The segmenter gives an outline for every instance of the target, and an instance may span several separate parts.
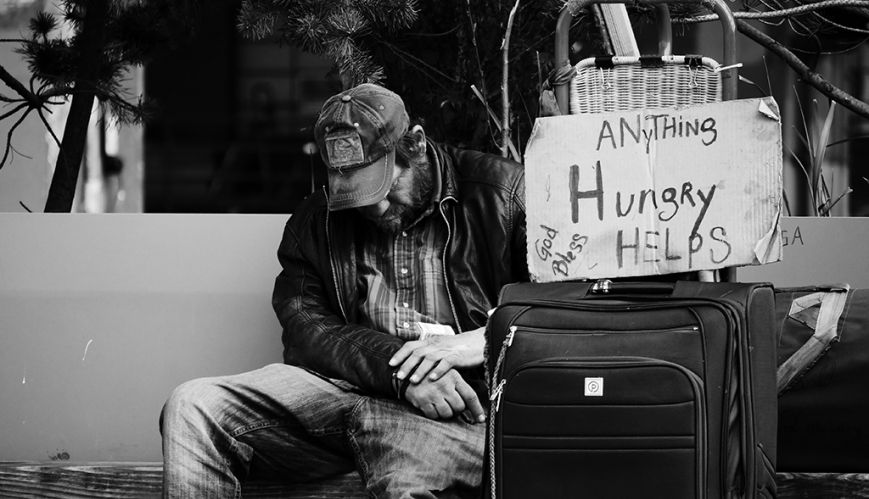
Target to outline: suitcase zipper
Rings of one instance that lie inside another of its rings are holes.
[[[647,333],[651,334],[664,333],[694,333],[699,332],[700,328],[696,326],[682,326],[666,328],[648,328],[632,330],[612,330],[599,328],[595,328],[586,330],[579,328],[552,328],[528,326],[512,326],[519,330],[534,333],[544,333],[556,331],[588,331],[582,334],[596,335],[594,334],[627,333],[638,333],[642,334]],[[515,333],[509,333],[505,338],[505,340],[509,339],[511,345]]]
[[[490,399],[489,415],[487,427],[488,433],[488,445],[490,449],[489,458],[490,484],[491,498],[496,499],[496,466],[494,453],[495,447],[495,442],[494,419],[499,411],[501,397],[506,381],[503,379],[498,381],[502,364],[505,357],[507,349],[512,345],[515,334],[517,330],[516,326],[511,325],[505,338],[502,343],[492,374],[490,385],[494,387]]]
[[[508,373],[504,372],[502,364],[507,350],[515,342],[517,332],[529,333],[548,334],[546,333],[559,334],[554,331],[584,331],[579,329],[565,328],[545,328],[529,326],[522,326],[510,325],[508,334],[504,338],[494,370],[493,375],[494,380],[507,377],[512,376],[512,372]],[[687,325],[668,328],[652,329],[654,328],[638,329],[633,331],[623,330],[609,330],[596,328],[580,334],[592,335],[615,333],[615,334],[624,333],[656,334],[677,333],[693,334],[700,332],[700,327],[695,325]],[[515,370],[521,368],[521,365],[513,369]],[[497,387],[497,383],[493,383],[493,386]]]

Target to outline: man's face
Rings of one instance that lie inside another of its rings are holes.
[[[417,219],[422,212],[431,194],[431,176],[428,163],[416,164],[399,164],[402,160],[397,157],[393,173],[393,185],[385,198],[376,204],[358,208],[361,214],[372,222],[380,229],[386,232],[395,233],[407,227]]]

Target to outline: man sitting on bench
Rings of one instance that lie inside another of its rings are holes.
[[[524,177],[522,165],[493,155],[454,148],[429,140],[421,126],[410,127],[403,101],[392,91],[366,83],[328,99],[315,125],[315,138],[328,168],[329,191],[312,194],[288,221],[277,255],[283,269],[274,283],[273,306],[283,327],[284,363],[237,375],[197,379],[175,388],[162,412],[165,497],[239,497],[242,479],[309,481],[357,470],[372,497],[476,497],[480,492],[484,443],[486,389],[482,368],[487,312],[495,306],[502,285],[526,279]]]

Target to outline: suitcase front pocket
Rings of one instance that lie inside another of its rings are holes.
[[[498,416],[500,428],[500,497],[573,497],[608,498],[641,497],[698,498],[705,496],[705,414],[702,382],[696,374],[677,364],[649,358],[579,359],[536,360],[517,369],[504,385]]]

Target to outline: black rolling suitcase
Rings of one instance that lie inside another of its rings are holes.
[[[594,285],[587,283],[514,284],[504,287],[499,306],[489,319],[487,363],[491,394],[488,455],[492,498],[723,498],[775,496],[776,418],[776,367],[773,290],[767,285],[728,283],[612,283],[601,281]]]

